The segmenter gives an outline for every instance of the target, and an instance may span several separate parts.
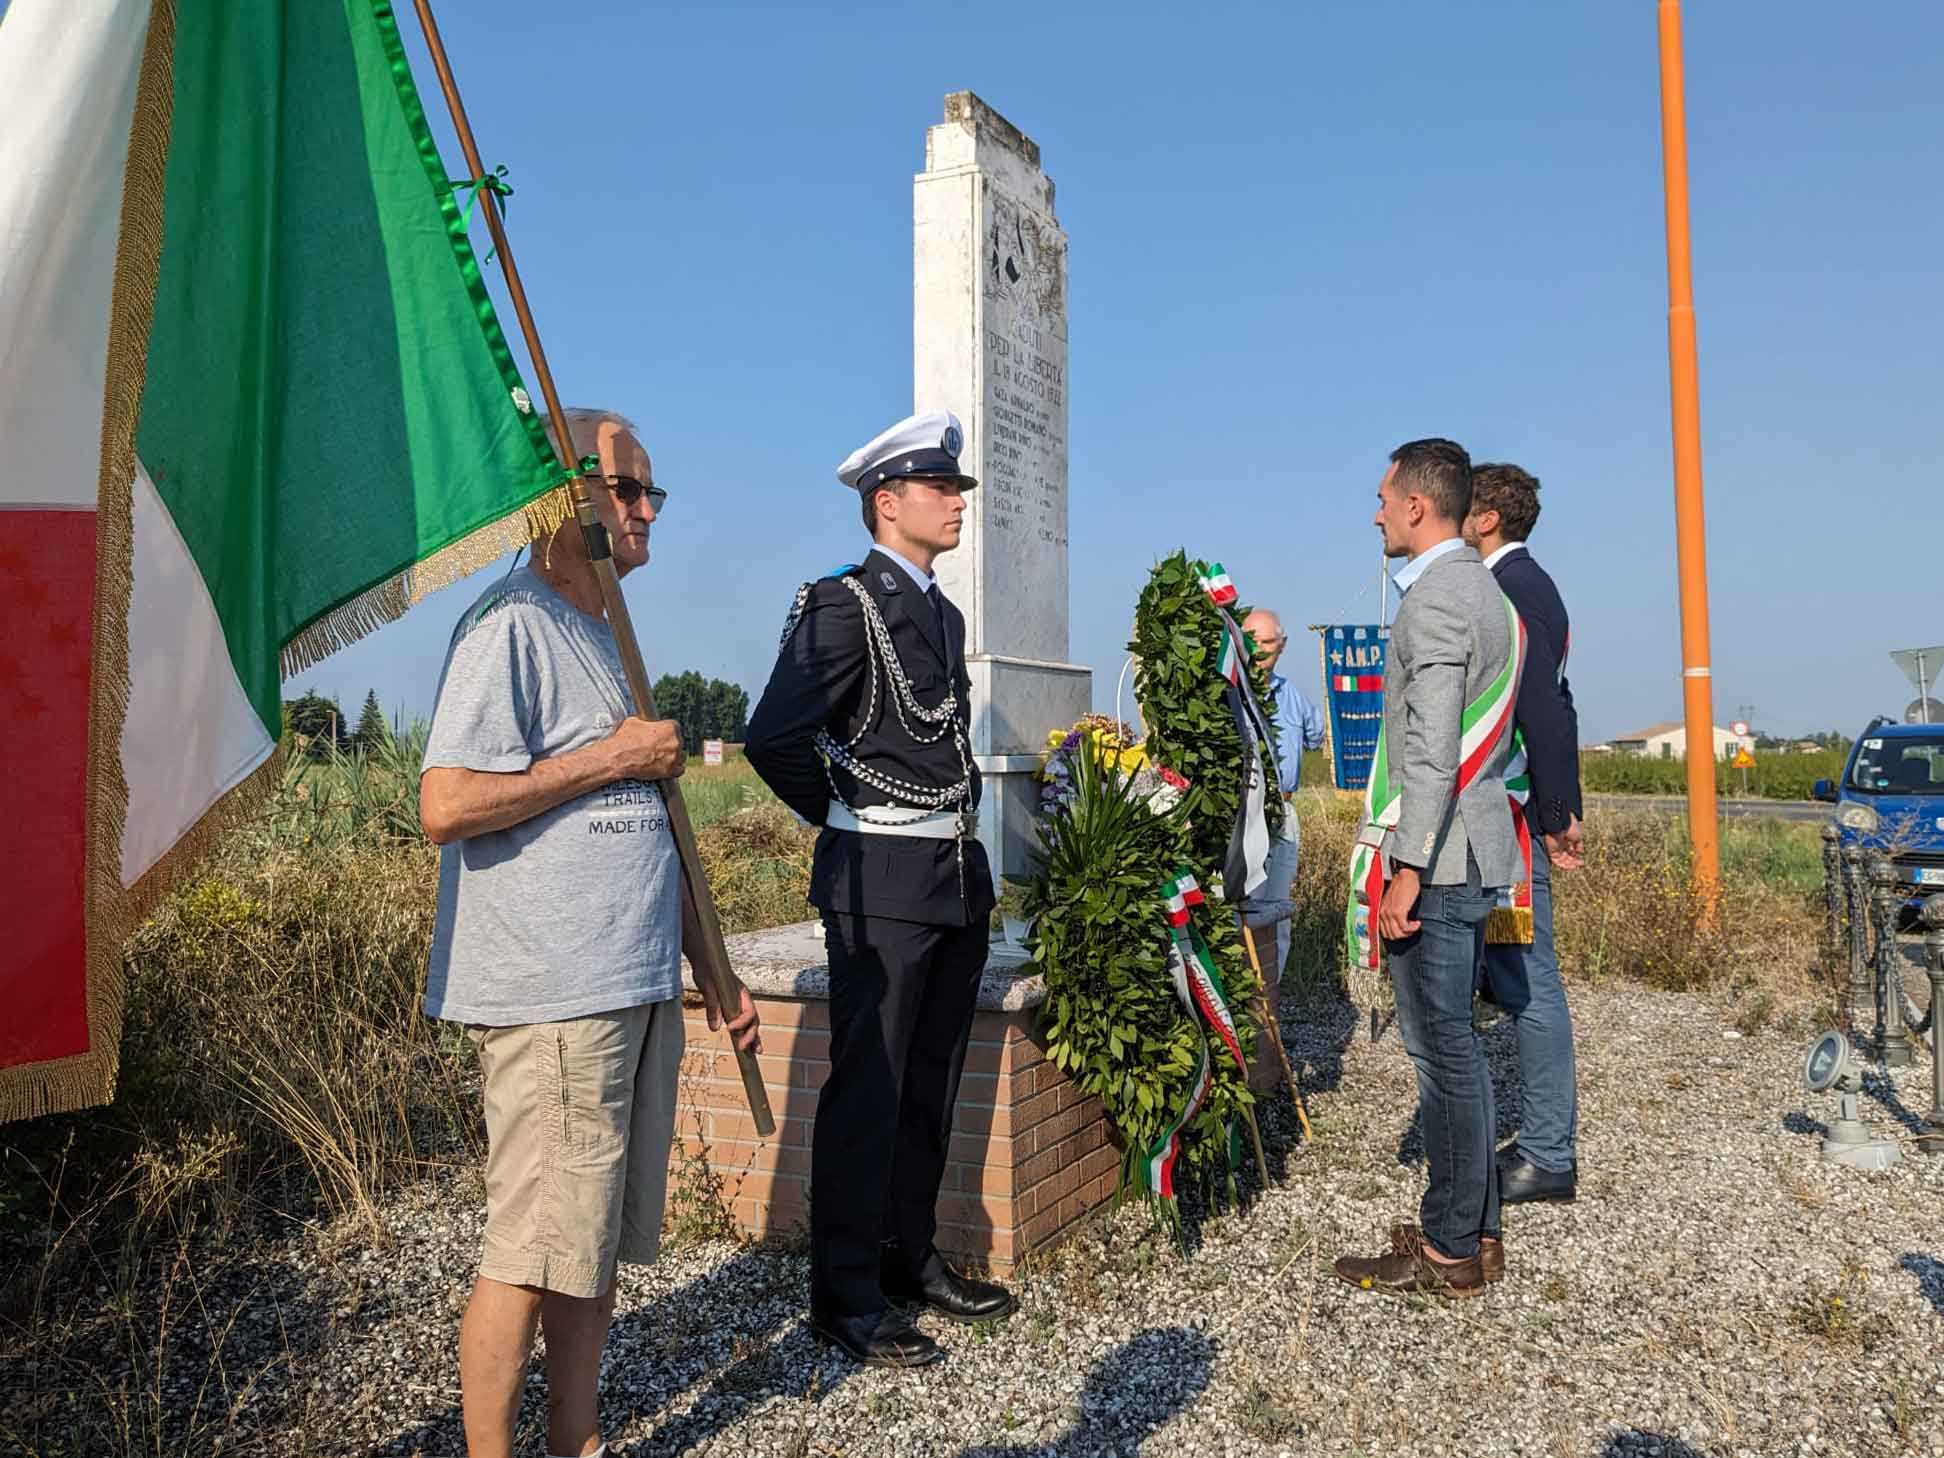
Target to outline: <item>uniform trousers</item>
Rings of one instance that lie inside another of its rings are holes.
[[[887,1309],[880,1264],[889,1257],[907,1268],[891,1275],[917,1279],[932,1273],[937,1201],[988,941],[988,925],[947,926],[825,911],[823,917],[830,973],[831,1069],[820,1093],[813,1135],[811,1207],[811,1306],[819,1317],[865,1316]]]

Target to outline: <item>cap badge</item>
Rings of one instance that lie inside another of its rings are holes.
[[[944,451],[955,458],[960,455],[963,444],[962,435],[958,426],[954,424],[946,427],[941,444]]]

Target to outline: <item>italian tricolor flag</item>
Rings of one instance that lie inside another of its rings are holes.
[[[1177,872],[1176,876],[1161,886],[1168,921],[1171,926],[1184,926],[1191,920],[1191,907],[1205,904],[1205,897],[1192,873],[1185,868]]]
[[[1202,586],[1217,607],[1227,607],[1237,601],[1238,593],[1221,563],[1212,563],[1199,579]]]
[[[428,130],[389,6],[372,0],[13,0],[0,21],[0,492],[0,916],[0,1119],[75,1107],[112,1097],[121,1021],[122,941],[175,874],[269,785],[278,768],[282,677],[400,614],[412,600],[559,520],[562,476],[499,328],[449,180]]]

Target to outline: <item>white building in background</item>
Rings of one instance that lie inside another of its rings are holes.
[[[1687,733],[1685,724],[1676,720],[1656,724],[1630,734],[1617,736],[1610,742],[1613,750],[1662,758],[1685,758],[1687,753]],[[1717,725],[1712,727],[1713,753],[1717,759],[1733,754],[1742,741],[1728,729]]]

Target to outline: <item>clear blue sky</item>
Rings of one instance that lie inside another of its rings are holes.
[[[945,92],[972,88],[1040,143],[1071,244],[1071,650],[1110,698],[1136,593],[1152,560],[1178,546],[1225,562],[1246,599],[1279,608],[1290,624],[1367,619],[1377,605],[1373,493],[1393,444],[1440,433],[1541,476],[1544,513],[1532,546],[1560,582],[1573,617],[1572,679],[1589,742],[1680,713],[1654,3],[949,7],[446,3],[440,18],[488,162],[510,164],[514,243],[566,398],[635,415],[672,496],[650,566],[627,589],[652,673],[693,668],[761,690],[793,587],[860,552],[858,513],[831,471],[848,450],[911,408],[911,184]],[[1850,727],[1913,696],[1886,649],[1944,640],[1938,448],[1944,221],[1935,150],[1944,125],[1944,12],[1929,4],[1692,3],[1685,14],[1717,721],[1749,703],[1779,732]],[[356,703],[374,686],[388,710],[427,714],[447,634],[481,575],[292,682]],[[1315,640],[1296,632],[1287,664],[1313,690]]]

